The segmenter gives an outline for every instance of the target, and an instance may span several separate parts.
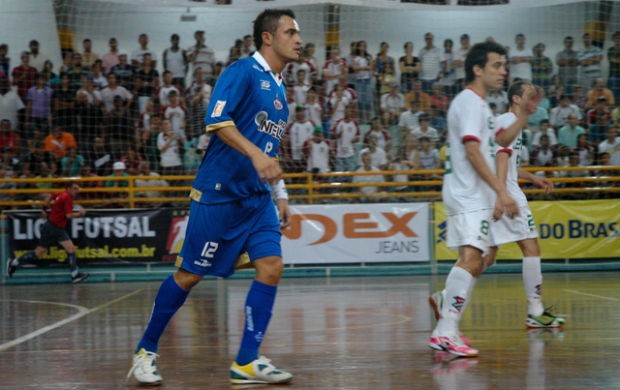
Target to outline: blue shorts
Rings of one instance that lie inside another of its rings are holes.
[[[236,261],[243,252],[247,252],[251,261],[269,256],[282,256],[281,247],[281,233],[279,220],[270,193],[264,193],[234,202],[215,204],[207,204],[191,201],[188,224],[183,245],[177,260],[177,264],[180,268],[193,274],[226,277],[233,273]]]

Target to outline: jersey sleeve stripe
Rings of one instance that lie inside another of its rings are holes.
[[[235,123],[231,120],[227,121],[225,121],[213,124],[211,124],[206,127],[206,131],[207,133],[212,132],[218,130],[222,128],[231,126],[236,127]]]
[[[505,130],[505,128],[504,127],[500,127],[495,133],[495,137],[496,136],[501,132]]]
[[[468,141],[475,141],[480,142],[480,139],[478,137],[471,135],[467,135],[462,137],[462,142],[464,143]]]
[[[510,148],[504,148],[497,150],[497,153],[506,153],[510,155],[512,154],[512,149]]]

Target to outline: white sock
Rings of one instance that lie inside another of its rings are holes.
[[[541,270],[541,257],[524,257],[522,264],[522,273],[525,291],[528,302],[528,314],[538,316],[544,312],[541,295],[542,289],[542,282],[543,280]]]
[[[441,313],[442,317],[438,322],[435,330],[439,336],[447,336],[459,334],[459,323],[470,294],[472,290],[475,279],[469,272],[462,268],[454,266],[451,270],[446,279],[444,300]]]

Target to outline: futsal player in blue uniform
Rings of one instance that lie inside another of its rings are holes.
[[[278,369],[265,357],[259,355],[259,348],[269,323],[282,270],[280,223],[272,199],[270,184],[281,183],[282,170],[276,158],[281,139],[284,135],[288,113],[285,90],[281,73],[287,63],[298,59],[301,53],[302,43],[299,27],[291,10],[267,10],[259,14],[254,22],[254,40],[257,50],[253,56],[236,61],[227,68],[217,81],[205,119],[207,132],[213,133],[190,193],[191,202],[189,218],[184,244],[177,260],[178,270],[161,284],[146,331],[135,349],[131,373],[141,384],[157,384],[163,381],[156,367],[158,341],[170,319],[183,304],[191,289],[206,275],[226,277],[232,274],[239,256],[246,251],[256,271],[256,278],[252,283],[245,302],[245,326],[238,354],[230,369],[230,381],[235,384],[256,383],[285,383],[292,380],[292,374]]]

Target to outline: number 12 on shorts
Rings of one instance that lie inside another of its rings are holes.
[[[217,242],[206,242],[203,248],[201,255],[202,258],[213,258],[214,256],[215,251],[218,249],[219,245]]]

